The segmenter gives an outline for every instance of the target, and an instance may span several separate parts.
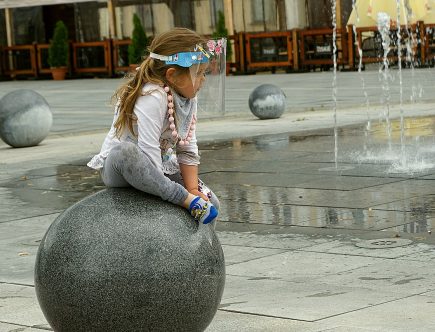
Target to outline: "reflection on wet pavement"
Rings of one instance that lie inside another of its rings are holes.
[[[396,160],[400,146],[396,140],[401,137],[394,131],[391,153],[396,157],[389,157],[383,125],[372,126],[371,138],[364,140],[364,128],[345,128],[339,130],[339,165],[335,165],[332,133],[320,133],[311,136],[293,137],[264,137],[246,142],[236,140],[232,144],[208,146],[202,153],[201,177],[218,195],[222,203],[220,220],[225,222],[371,231],[391,231],[397,234],[408,233],[430,236],[435,216],[435,168],[434,157],[427,152],[433,150],[433,119],[406,121],[406,150],[414,150],[408,154],[427,158],[424,168],[408,169],[400,172],[392,171],[392,165]],[[366,160],[354,157],[368,153],[378,155],[376,159]],[[418,152],[415,143],[418,134]],[[392,128],[398,128],[395,121]]]
[[[10,176],[7,180],[0,182],[0,222],[15,220],[24,218],[49,214],[62,211],[81,199],[96,191],[100,190],[104,187],[101,181],[98,173],[84,166],[85,162],[81,166],[73,165],[47,166],[31,170],[22,175],[18,173]]]
[[[364,141],[364,128],[350,128],[340,129],[339,146],[339,168],[334,164],[332,131],[324,131],[303,136],[271,136],[200,146],[201,156],[200,176],[217,194],[221,202],[220,221],[228,231],[228,225],[266,225],[288,227],[288,231],[298,229],[331,229],[363,232],[368,231],[391,231],[399,235],[407,233],[429,237],[435,221],[435,166],[410,172],[391,172],[391,159],[364,160],[353,157],[367,153],[368,142],[379,150],[386,139],[381,126],[373,126],[373,132],[369,141]],[[10,169],[6,171],[0,167],[0,222],[59,212],[86,196],[103,188],[98,172],[85,167],[86,159],[67,165],[55,166],[45,165],[21,174]],[[421,120],[408,123],[407,137],[414,143],[416,134],[419,138],[419,149],[427,156],[433,141],[432,119]],[[410,142],[408,148],[416,148]],[[418,128],[411,128],[414,122]],[[397,149],[397,142],[392,143]]]

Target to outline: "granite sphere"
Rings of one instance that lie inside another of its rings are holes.
[[[86,198],[67,209],[50,226],[41,243],[37,254],[35,270],[35,287],[39,303],[48,322],[55,331],[109,331],[113,332],[144,331],[204,331],[215,315],[223,292],[225,280],[225,266],[222,248],[212,226],[196,223],[185,209],[164,201],[159,198],[129,188],[109,188]]]
[[[253,90],[249,96],[249,107],[252,113],[257,117],[261,119],[272,119],[279,118],[283,113],[285,109],[285,101],[286,97],[282,90],[278,87],[274,85],[270,84],[264,84],[257,87]]]
[[[6,143],[13,147],[25,147],[34,146],[40,143],[48,135],[52,125],[52,113],[48,104],[44,97],[32,90],[24,89],[13,91],[7,94],[0,99],[0,138]]]

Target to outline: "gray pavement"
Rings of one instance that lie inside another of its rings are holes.
[[[334,148],[334,115],[332,99],[332,72],[228,77],[227,85],[226,113],[218,117],[214,114],[203,114],[197,130],[202,152],[201,177],[220,197],[222,205],[217,231],[225,253],[227,272],[226,286],[220,308],[207,331],[435,331],[435,280],[431,267],[435,260],[435,241],[431,232],[435,222],[435,169],[434,152],[435,80],[434,69],[404,71],[403,106],[399,105],[399,81],[394,70],[389,85],[391,100],[391,139],[386,133],[385,122],[379,120],[387,107],[379,102],[384,91],[376,70],[359,73],[339,73],[337,114],[337,165]],[[0,331],[38,331],[50,329],[38,305],[34,291],[33,270],[35,255],[42,236],[59,213],[80,199],[103,188],[97,173],[84,166],[87,160],[98,151],[112,116],[108,101],[120,79],[89,79],[60,82],[44,81],[0,82],[0,96],[19,88],[31,88],[45,96],[55,112],[52,134],[37,147],[16,149],[0,144]],[[263,121],[255,119],[249,112],[247,101],[250,91],[261,83],[278,84],[287,95],[288,109],[280,119]],[[400,145],[399,114],[405,114],[404,146]],[[366,109],[363,80],[368,94],[370,107]],[[404,150],[407,159],[400,159]]]

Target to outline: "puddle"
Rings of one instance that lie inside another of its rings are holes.
[[[365,141],[365,126],[357,126],[340,129],[338,166],[334,162],[334,143],[333,132],[312,132],[308,135],[276,136],[271,135],[247,140],[237,140],[220,145],[207,146],[203,151],[201,169],[205,172],[200,176],[216,193],[221,200],[220,220],[229,223],[241,223],[253,225],[267,225],[300,227],[360,231],[389,231],[393,233],[423,234],[429,237],[435,220],[435,153],[433,131],[434,118],[423,118],[406,122],[406,151],[410,152],[406,160],[407,167],[401,167],[398,121],[393,121],[393,148],[389,150],[387,139],[382,133],[384,124],[372,125],[373,136]],[[417,163],[411,161],[425,156],[426,161]]]
[[[349,151],[356,154],[364,150],[364,126],[341,129],[339,140],[341,148],[338,166],[334,162],[334,145],[333,132],[312,132],[308,135],[269,135],[247,140],[237,140],[200,146],[201,154],[200,178],[215,191],[221,201],[220,222],[228,224],[238,225],[242,224],[278,226],[305,229],[332,229],[338,232],[345,230],[353,232],[370,231],[380,231],[430,236],[435,220],[435,167],[429,167],[414,173],[388,172],[391,165],[387,162],[362,161],[349,158]],[[84,197],[105,188],[98,173],[85,166],[85,160],[67,165],[54,166],[35,169],[8,180],[0,185],[0,221],[24,218],[29,213],[45,214],[62,211]],[[423,124],[432,125],[432,121],[415,122],[421,130],[411,130],[408,134],[429,135],[418,139],[419,143],[433,141],[432,131],[421,129]],[[428,155],[431,148],[427,143],[422,150]],[[385,138],[380,135],[373,140],[385,142]],[[381,130],[374,126],[376,131]]]
[[[4,221],[20,219],[37,215],[42,215],[62,211],[75,203],[81,199],[95,192],[104,188],[98,173],[90,169],[84,165],[66,165],[52,166],[35,169],[2,182],[0,186],[0,222]]]

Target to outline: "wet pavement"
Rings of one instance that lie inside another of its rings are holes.
[[[343,122],[338,132],[338,154],[334,152],[335,141],[330,112],[304,112],[265,122],[241,116],[204,123],[199,129],[201,144],[201,178],[214,190],[222,202],[217,232],[224,249],[227,268],[227,279],[224,295],[218,313],[207,331],[435,331],[435,279],[432,270],[435,259],[435,243],[432,229],[435,224],[435,166],[434,127],[435,104],[427,101],[412,110],[421,116],[406,120],[402,145],[397,111],[392,122],[392,132],[389,139],[384,121],[378,119],[377,111],[373,113],[368,132],[366,112],[356,111],[352,122]],[[50,224],[62,211],[84,197],[103,188],[99,174],[84,165],[97,150],[105,134],[91,135],[84,133],[70,135],[76,122],[72,121],[71,127],[61,134],[54,135],[38,147],[21,149],[0,148],[0,331],[39,331],[50,329],[40,310],[34,293],[33,268],[36,251],[43,235]],[[231,128],[237,123],[238,138]],[[88,127],[100,127],[99,120]],[[81,114],[75,114],[77,123],[81,121]],[[340,118],[350,117],[351,110]]]
[[[352,160],[352,156],[363,156],[367,151],[361,142],[364,142],[364,128],[356,127],[343,130],[339,137],[339,142],[344,151],[339,151],[337,166],[334,159],[334,136],[326,134],[315,136],[271,136],[249,142],[235,141],[230,145],[203,151],[202,156],[205,160],[201,165],[202,179],[210,184],[222,201],[223,208],[219,219],[225,222],[290,226],[287,231],[303,232],[304,227],[336,229],[343,229],[355,232],[362,237],[365,232],[378,231],[393,233],[397,236],[417,238],[420,241],[435,243],[431,234],[434,219],[435,147],[431,144],[424,144],[421,136],[419,149],[425,151],[421,156],[420,163],[406,173],[394,169],[393,164],[400,162],[397,151],[393,160],[362,161],[358,158]],[[383,144],[384,155],[389,150],[387,139],[380,139],[375,145],[380,156]],[[393,142],[392,151],[400,149],[400,144]],[[424,159],[430,148],[433,154]],[[406,146],[415,152],[416,146]],[[427,124],[431,125],[433,119],[428,119]],[[370,137],[376,133],[372,129]]]

